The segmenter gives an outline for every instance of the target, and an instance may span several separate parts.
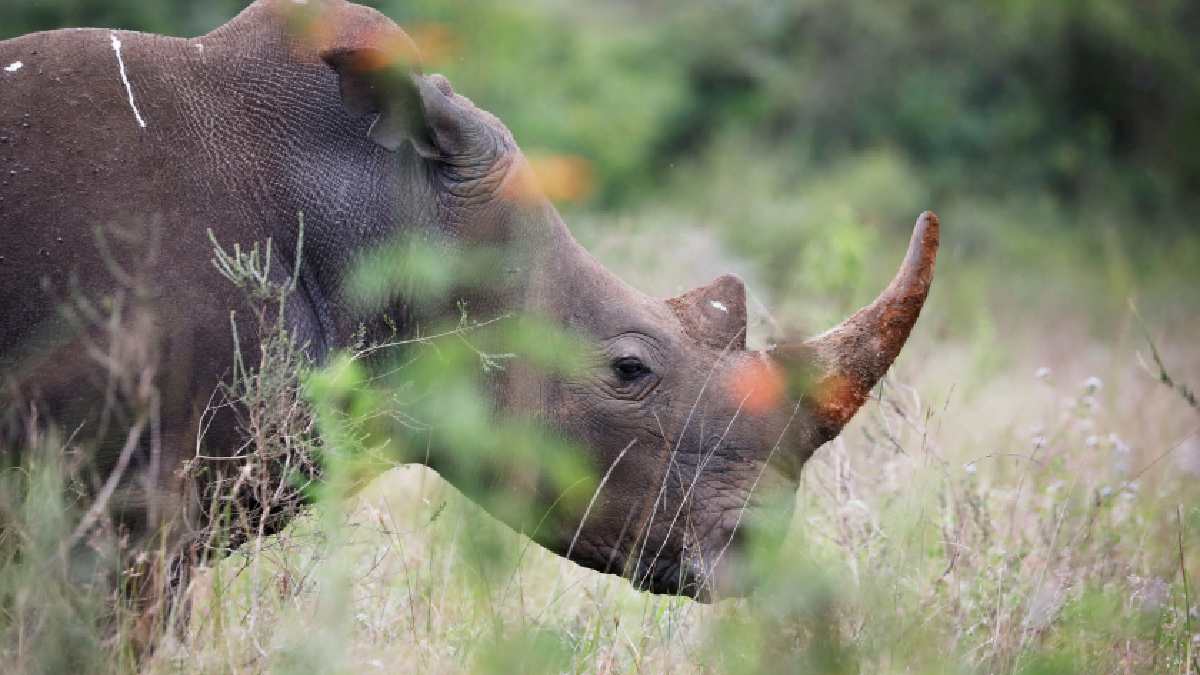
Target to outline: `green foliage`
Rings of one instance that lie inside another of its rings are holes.
[[[683,123],[672,128],[684,144],[700,132],[740,126],[826,162],[845,154],[892,144],[927,172],[937,192],[1039,190],[1047,186],[1064,199],[1087,199],[1121,179],[1140,207],[1155,210],[1187,194],[1199,176],[1193,159],[1173,151],[1177,143],[1199,132],[1194,111],[1200,102],[1199,51],[1191,38],[1198,17],[1187,2],[1168,2],[1149,7],[1118,0],[1066,3],[949,4],[920,0],[882,5],[851,5],[827,0],[795,3],[703,3],[679,14],[683,28],[672,31],[676,50],[688,62],[693,104]]]
[[[472,320],[464,307],[458,321],[424,336],[372,346],[339,357],[307,379],[306,390],[318,409],[318,428],[327,445],[326,462],[337,461],[342,467],[369,467],[365,470],[348,470],[361,486],[387,464],[419,461],[430,463],[495,515],[511,523],[528,523],[532,537],[544,517],[534,496],[555,495],[555,507],[578,513],[596,486],[595,468],[582,461],[586,454],[564,442],[531,417],[495,409],[486,393],[489,377],[500,376],[519,355],[522,367],[557,373],[579,364],[580,344],[548,324],[535,318],[503,316],[480,322]],[[383,362],[395,365],[380,368],[378,357],[369,369],[364,358],[385,350]],[[494,489],[494,485],[527,484],[530,493]]]
[[[69,466],[69,442],[55,434],[30,437],[32,452],[27,462],[6,468],[0,476],[0,656],[12,672],[51,673],[78,671],[115,674],[133,667],[134,659],[133,615],[126,601],[114,593],[113,578],[123,577],[131,583],[137,583],[125,576],[133,572],[122,567],[112,541],[98,535],[71,550],[65,547],[84,509],[72,499],[82,487]],[[12,449],[0,448],[0,458]]]

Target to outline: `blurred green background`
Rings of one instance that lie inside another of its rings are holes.
[[[609,1],[386,0],[370,2],[413,32],[434,69],[445,72],[460,90],[505,121],[530,156],[581,158],[589,169],[587,190],[562,205],[578,237],[602,249],[615,230],[710,236],[722,260],[694,266],[705,274],[732,266],[750,278],[760,299],[787,322],[818,327],[869,297],[889,275],[913,219],[922,208],[937,209],[947,226],[938,293],[945,311],[940,334],[973,339],[995,334],[996,326],[1027,319],[1030,304],[1102,325],[1137,295],[1154,321],[1176,322],[1195,314],[1200,257],[1195,214],[1200,189],[1200,4],[1180,0],[944,3],[928,0],[853,5],[833,0]],[[211,31],[246,3],[238,0],[21,0],[0,5],[0,37],[60,26],[122,27],[189,36]],[[618,256],[662,268],[661,251],[653,238]],[[637,281],[664,293],[704,280],[648,274]]]

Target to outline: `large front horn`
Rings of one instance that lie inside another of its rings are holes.
[[[866,400],[870,391],[891,365],[905,343],[919,315],[930,289],[939,242],[939,220],[933,212],[926,211],[918,218],[905,259],[894,279],[876,300],[828,332],[799,343],[781,344],[772,352],[789,375],[789,380],[800,385],[797,393],[816,425],[820,443],[835,437]]]

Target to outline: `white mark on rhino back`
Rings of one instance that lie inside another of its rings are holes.
[[[130,81],[127,74],[125,64],[122,55],[122,44],[116,33],[110,33],[112,47],[116,56],[119,68],[119,73],[124,86],[127,92],[130,106],[140,127],[144,129],[148,126],[142,117],[136,105]]]
[[[9,73],[14,73],[24,67],[23,62],[17,61],[4,68],[5,71]]]
[[[714,308],[722,312],[728,313],[729,310],[725,304],[721,302],[716,300],[710,301],[710,305]]]

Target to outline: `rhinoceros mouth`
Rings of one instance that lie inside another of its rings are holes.
[[[709,568],[700,562],[701,558],[686,554],[683,559],[669,558],[664,555],[654,559],[654,547],[649,545],[642,549],[638,545],[627,551],[624,547],[602,546],[587,547],[582,540],[569,558],[575,563],[598,572],[624,577],[635,589],[661,595],[685,596],[706,603],[714,601],[717,595],[714,588],[714,578]]]
[[[703,603],[711,603],[717,598],[712,583],[712,579],[701,563],[679,561],[681,562],[668,562],[656,565],[651,569],[631,579],[632,584],[639,590],[661,595],[684,596]]]

